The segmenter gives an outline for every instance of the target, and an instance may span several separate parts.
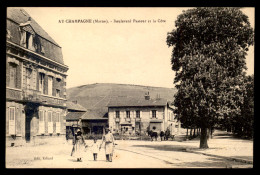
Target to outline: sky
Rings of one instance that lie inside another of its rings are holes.
[[[93,7],[89,8],[83,7],[72,8],[44,7],[23,7],[37,22],[62,48],[64,63],[69,66],[67,81],[67,88],[88,84],[99,83],[111,83],[130,84],[161,87],[174,88],[173,82],[175,73],[171,69],[171,65],[170,61],[171,57],[172,47],[168,47],[166,43],[167,32],[172,31],[175,27],[175,21],[178,15],[190,8],[99,8]],[[254,73],[254,47],[250,47],[246,61],[248,67],[247,74],[250,75]],[[255,25],[255,12],[254,8],[243,8],[242,11],[248,16],[252,27]],[[86,20],[91,19],[92,23],[70,23],[69,20]],[[131,20],[131,23],[115,23],[114,20]],[[96,19],[106,21],[109,23],[93,23]],[[140,22],[134,22],[135,19]]]

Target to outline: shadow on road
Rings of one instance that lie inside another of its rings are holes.
[[[188,149],[200,149],[197,147],[193,146],[189,146],[173,145],[175,146],[169,145],[134,145],[131,147],[137,147],[150,148],[162,151],[174,151],[185,152],[187,148]]]

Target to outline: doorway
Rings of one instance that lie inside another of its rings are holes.
[[[28,110],[26,111],[25,122],[25,139],[27,143],[30,142],[31,138],[31,127],[32,127],[31,125],[34,112],[33,110]]]

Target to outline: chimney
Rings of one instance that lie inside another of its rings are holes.
[[[28,22],[31,22],[31,17],[28,17]]]
[[[73,104],[77,104],[77,100],[71,102],[75,103]]]
[[[149,90],[147,94],[145,94],[145,100],[150,100]]]

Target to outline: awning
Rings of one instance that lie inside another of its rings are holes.
[[[162,123],[164,121],[160,119],[153,119],[149,121],[151,122],[149,123]]]
[[[127,126],[125,125],[130,126],[133,124],[129,122],[123,122],[119,124],[122,125],[124,125]]]

